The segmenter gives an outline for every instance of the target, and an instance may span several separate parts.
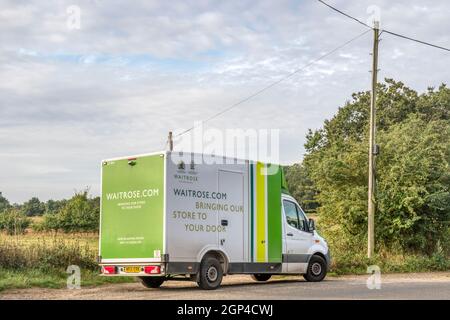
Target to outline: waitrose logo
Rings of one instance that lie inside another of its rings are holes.
[[[115,200],[134,199],[145,198],[157,196],[159,195],[159,189],[144,189],[142,190],[133,190],[116,192],[110,193],[106,193],[106,199],[109,200]]]

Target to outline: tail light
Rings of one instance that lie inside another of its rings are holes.
[[[116,274],[116,267],[114,266],[103,266],[102,269],[102,273],[105,274]]]
[[[160,274],[161,272],[160,266],[145,266],[144,268],[144,272],[147,274]]]

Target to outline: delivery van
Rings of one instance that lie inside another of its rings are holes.
[[[223,276],[234,274],[249,274],[257,281],[267,281],[271,276],[284,274],[301,275],[308,281],[322,281],[326,275],[330,264],[330,255],[326,241],[317,233],[313,219],[308,219],[296,200],[289,195],[281,165],[200,154],[163,151],[156,153],[105,160],[101,164],[101,207],[99,249],[99,262],[103,276],[128,276],[139,277],[145,287],[157,288],[166,280],[194,280],[202,289],[215,289],[219,287]]]

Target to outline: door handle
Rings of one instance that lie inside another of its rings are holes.
[[[293,234],[291,233],[287,233],[287,236],[293,236]]]
[[[224,226],[228,226],[228,220],[221,220],[221,225]]]

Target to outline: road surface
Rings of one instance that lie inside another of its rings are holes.
[[[139,283],[115,284],[71,290],[65,289],[43,289],[37,288],[0,291],[0,299],[137,299],[145,299],[149,300],[160,299],[253,299],[257,300],[272,299],[398,299],[445,299],[450,300],[450,272],[442,272],[440,273],[397,274],[381,275],[381,289],[368,289],[366,281],[370,275],[354,276],[328,277],[321,283],[308,283],[300,277],[276,277],[265,283],[257,283],[248,276],[237,275],[225,277],[222,285],[219,289],[212,291],[200,290],[193,282],[177,281],[171,281],[164,283],[160,289],[146,289]]]

